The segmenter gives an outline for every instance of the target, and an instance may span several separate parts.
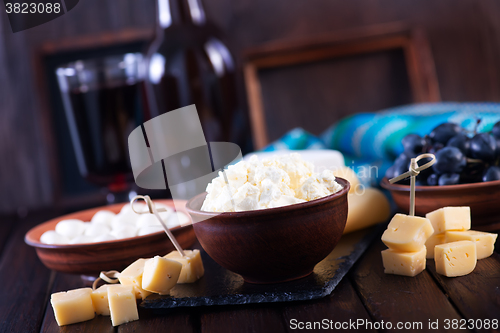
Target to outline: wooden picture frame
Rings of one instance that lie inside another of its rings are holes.
[[[250,114],[250,119],[255,149],[261,149],[269,143],[262,97],[261,84],[259,80],[259,70],[296,65],[343,57],[353,56],[397,49],[403,49],[413,102],[440,102],[440,92],[432,54],[426,38],[421,30],[409,28],[406,24],[398,22],[387,24],[360,28],[297,41],[278,41],[256,47],[245,52],[243,66],[245,83],[248,99]]]

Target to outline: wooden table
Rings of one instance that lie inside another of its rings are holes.
[[[34,249],[24,244],[24,235],[33,226],[55,216],[54,213],[31,215],[23,219],[9,218],[0,220],[0,285],[2,296],[0,300],[0,332],[178,332],[278,332],[297,331],[308,322],[319,322],[336,327],[353,328],[352,323],[363,323],[357,331],[392,331],[387,327],[391,323],[394,331],[397,325],[422,325],[420,331],[429,331],[429,322],[438,322],[438,329],[432,332],[445,331],[446,319],[452,325],[454,320],[460,326],[470,320],[485,325],[485,319],[500,321],[500,256],[497,251],[491,258],[478,261],[476,269],[468,276],[456,278],[447,278],[436,274],[433,261],[429,260],[427,264],[428,269],[414,278],[383,274],[380,252],[384,247],[378,237],[336,288],[331,295],[318,300],[283,303],[176,309],[161,315],[139,309],[140,320],[113,328],[108,317],[98,316],[91,321],[61,327],[57,326],[49,301],[50,293],[82,287],[83,283],[79,276],[58,273],[48,270],[38,259]]]

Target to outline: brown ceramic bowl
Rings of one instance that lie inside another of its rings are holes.
[[[200,194],[188,201],[186,208],[195,221],[200,218],[210,218],[193,224],[197,238],[206,252],[219,264],[230,271],[240,274],[247,283],[275,283],[288,281],[304,277],[312,273],[314,266],[328,255],[334,248],[342,235],[346,222],[348,209],[347,196],[350,187],[349,182],[341,178],[336,179],[343,186],[342,190],[329,196],[311,201],[282,207],[254,211],[218,213],[199,211],[207,193]]]
[[[62,220],[69,219],[79,219],[88,222],[97,211],[105,209],[118,213],[125,203],[93,208],[59,217],[38,225],[31,229],[25,236],[25,242],[35,248],[38,256],[44,265],[49,268],[61,272],[97,276],[100,271],[121,270],[137,259],[151,257],[155,255],[163,255],[175,249],[163,231],[147,235],[111,241],[97,243],[66,245],[52,245],[41,243],[40,238],[43,233],[48,230],[54,230],[57,223]],[[172,233],[183,248],[189,248],[197,240],[191,225],[172,228]],[[155,202],[163,203],[173,207],[173,200],[155,200]]]
[[[437,209],[448,206],[470,206],[471,210],[471,220],[472,228],[480,230],[496,230],[500,229],[500,181],[487,182],[455,185],[439,186],[416,186],[415,195],[415,214],[419,216],[424,216],[428,213]],[[386,177],[381,182],[382,187],[390,191],[393,199],[401,211],[408,213],[409,209],[410,186],[406,185],[390,184]]]

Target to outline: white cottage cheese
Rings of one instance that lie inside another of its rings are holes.
[[[207,195],[201,209],[205,211],[220,212],[234,212],[279,207],[312,200],[335,193],[342,189],[341,185],[336,182],[332,171],[326,170],[320,173],[314,173],[314,164],[304,161],[298,153],[283,155],[268,159],[260,160],[254,155],[247,161],[241,161],[234,165],[229,166],[225,172],[225,176],[222,172],[206,187]]]

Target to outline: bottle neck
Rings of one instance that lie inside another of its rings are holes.
[[[157,0],[158,23],[160,28],[164,29],[174,25],[188,24],[201,25],[205,24],[206,20],[205,13],[202,5],[201,0]]]

